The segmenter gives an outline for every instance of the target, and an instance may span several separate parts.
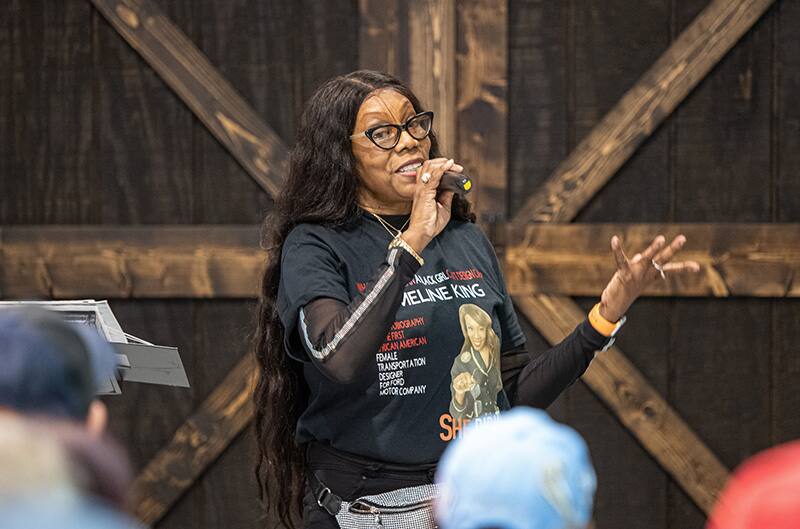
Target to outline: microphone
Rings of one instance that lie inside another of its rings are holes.
[[[471,190],[473,186],[472,181],[470,177],[461,173],[446,171],[442,177],[439,185],[436,191],[452,191],[457,194],[464,195],[468,194]]]

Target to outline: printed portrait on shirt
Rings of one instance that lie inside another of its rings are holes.
[[[489,314],[477,305],[471,304],[462,304],[459,309],[459,317],[461,329],[464,336],[464,343],[451,368],[451,392],[450,413],[453,419],[473,419],[483,415],[499,413],[498,394],[502,389],[502,382],[500,370],[500,341],[492,326],[492,320]]]

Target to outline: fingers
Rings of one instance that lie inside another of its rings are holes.
[[[616,264],[618,270],[623,271],[627,271],[629,267],[628,264],[628,260],[622,248],[619,238],[616,235],[611,238],[611,244],[612,254],[615,260]]]
[[[418,183],[422,184],[424,189],[434,190],[438,188],[440,182],[443,174],[447,171],[452,169],[455,164],[452,159],[436,158],[437,159],[428,160],[424,162],[418,171]]]
[[[641,259],[644,259],[649,262],[664,245],[666,240],[662,235],[658,235],[653,241],[649,247],[641,254]]]
[[[452,207],[452,203],[455,193],[452,191],[444,191],[440,193],[437,199],[441,207],[448,211],[450,211]]]
[[[686,237],[681,234],[676,237],[673,240],[669,245],[658,253],[653,259],[662,266],[670,261],[675,254],[682,248],[686,241]]]
[[[700,271],[700,266],[697,262],[693,261],[682,261],[684,262],[670,263],[663,266],[664,272],[679,273],[685,273],[683,272],[695,273]]]

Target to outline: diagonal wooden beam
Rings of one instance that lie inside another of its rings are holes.
[[[288,151],[282,140],[255,112],[214,67],[207,58],[163,13],[151,0],[90,0],[120,34],[148,63],[229,151],[255,181],[274,198],[279,192],[288,167]]]
[[[156,524],[169,510],[194,483],[207,467],[217,459],[233,440],[252,420],[254,415],[252,399],[253,378],[257,370],[255,360],[251,354],[246,354],[228,374],[221,384],[215,389],[192,416],[178,428],[170,442],[151,459],[132,484],[131,492],[135,507],[135,515],[149,525]]]
[[[591,132],[556,169],[546,183],[526,201],[512,221],[517,224],[529,222],[567,222],[573,219],[581,208],[612,178],[615,173],[717,63],[764,13],[775,0],[713,0],[681,34],[667,50]]]
[[[629,361],[618,348],[613,347],[607,351],[597,354],[582,379],[614,412],[623,424],[636,436],[639,441],[680,485],[705,513],[709,513],[728,477],[728,471],[715,456]],[[552,345],[561,342],[585,317],[584,311],[568,298],[557,296],[514,296],[515,304]]]

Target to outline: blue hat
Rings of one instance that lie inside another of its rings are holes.
[[[23,413],[40,414],[82,420],[86,418],[89,406],[100,384],[114,373],[116,361],[113,348],[93,329],[83,325],[66,323],[54,312],[41,309],[2,309],[0,313],[0,401],[0,407],[7,407]]]
[[[445,452],[440,462],[437,477],[441,495],[436,506],[437,517],[443,529],[476,529],[492,527],[505,529],[576,529],[586,527],[591,516],[596,480],[586,444],[576,431],[554,421],[544,411],[519,407],[499,415],[497,419],[470,426]]]

